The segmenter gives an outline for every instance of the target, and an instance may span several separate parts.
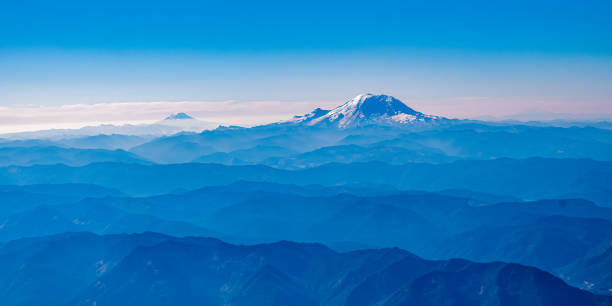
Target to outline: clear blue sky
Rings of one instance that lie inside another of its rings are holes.
[[[394,95],[426,109],[465,107],[462,114],[487,115],[465,100],[487,99],[489,108],[506,107],[508,113],[524,111],[528,109],[565,112],[594,111],[612,112],[612,1],[237,1],[24,1],[0,1],[0,106],[47,105],[148,101],[272,100],[283,101],[341,102],[360,92],[382,92]]]
[[[94,1],[41,1],[23,0],[19,1],[3,1],[0,7],[0,46],[4,48],[24,47],[43,48],[79,48],[117,50],[169,50],[174,52],[178,49],[205,51],[301,51],[324,50],[333,51],[395,47],[522,52],[536,52],[594,54],[612,55],[611,1],[273,1],[120,1],[116,0]]]

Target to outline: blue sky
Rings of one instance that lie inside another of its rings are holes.
[[[32,47],[149,50],[163,49],[173,51],[184,49],[204,51],[299,51],[322,50],[333,51],[395,47],[500,51],[604,54],[609,55],[612,51],[610,14],[612,7],[611,1],[154,1],[47,1],[3,1],[0,17],[2,47]]]
[[[0,3],[0,105],[8,110],[21,107],[130,102],[233,101],[248,103],[254,101],[309,102],[308,106],[333,106],[359,93],[370,92],[391,94],[424,111],[459,117],[490,115],[500,116],[524,112],[542,112],[611,114],[612,107],[612,1],[334,1],[110,1],[4,1]]]

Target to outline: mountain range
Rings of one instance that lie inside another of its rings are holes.
[[[102,158],[89,158],[92,149],[112,151],[119,149],[130,152],[134,159],[157,163],[175,163],[198,162],[238,165],[262,164],[285,169],[300,169],[336,162],[346,163],[379,161],[394,164],[401,164],[413,162],[446,163],[463,159],[527,158],[534,157],[559,158],[587,158],[606,161],[612,160],[612,131],[588,126],[564,128],[560,127],[491,123],[451,119],[419,113],[391,96],[363,94],[330,111],[318,109],[309,114],[286,121],[249,128],[233,127],[223,127],[198,133],[186,132],[158,137],[159,134],[122,135],[97,132],[96,136],[81,136],[77,133],[60,137],[45,137],[23,140],[8,139],[0,140],[0,148],[7,150],[30,149],[16,153],[21,159],[10,160],[11,155],[7,155],[6,165],[27,165],[47,162],[35,155],[36,147],[58,150],[73,150],[71,154],[83,155],[83,161],[64,159],[57,160],[70,165],[77,165],[100,161],[124,161],[117,153],[100,151],[95,154],[107,156]],[[184,113],[167,116],[160,124],[177,127],[194,125],[192,121],[197,120]]]
[[[199,120],[184,113],[176,113],[168,116],[162,120],[148,124],[127,124],[119,125],[105,124],[94,126],[87,126],[77,129],[55,129],[1,134],[0,138],[12,140],[41,139],[46,139],[59,140],[91,136],[108,135],[138,136],[143,137],[156,137],[184,132],[200,132],[204,130],[216,128],[218,124]]]
[[[330,186],[351,184],[370,185],[386,185],[397,189],[435,191],[450,189],[463,189],[505,196],[512,196],[527,200],[553,198],[582,198],[593,201],[603,206],[612,206],[612,191],[609,184],[612,180],[612,163],[582,159],[554,159],[533,158],[529,159],[503,159],[472,161],[466,160],[445,164],[411,163],[400,165],[391,165],[379,162],[342,164],[334,163],[298,170],[284,170],[261,165],[237,166],[193,163],[168,165],[129,163],[97,163],[76,167],[61,165],[45,165],[0,167],[0,184],[13,185],[81,183],[98,185],[119,190],[130,195],[147,195],[167,193],[182,189],[194,189],[206,186],[227,184],[242,180],[251,181],[285,183],[304,185],[315,184]]]
[[[0,241],[78,231],[86,231],[98,234],[156,232],[178,236],[211,236],[235,243],[263,243],[286,240],[321,242],[342,251],[365,248],[400,246],[427,258],[449,259],[459,257],[479,261],[495,261],[500,260],[534,266],[554,274],[575,286],[605,294],[612,285],[605,270],[593,271],[587,276],[580,271],[584,259],[599,256],[612,241],[612,210],[584,200],[551,200],[506,202],[508,198],[469,192],[448,190],[441,193],[407,191],[371,186],[342,186],[326,187],[318,185],[303,186],[242,181],[227,185],[146,197],[129,197],[111,190],[73,184],[72,189],[83,189],[78,193],[66,191],[66,195],[45,193],[44,185],[23,187],[20,193],[0,193],[4,200],[0,208]],[[591,287],[584,286],[584,281],[591,283]],[[598,259],[605,265],[607,258]]]
[[[389,95],[362,94],[331,110],[316,109],[307,115],[255,127],[221,126],[201,131],[200,121],[185,113],[172,114],[151,126],[94,128],[13,135],[0,140],[0,300],[7,305],[191,305],[195,301],[212,305],[611,305],[612,273],[612,131],[599,125],[553,126],[540,123],[492,122],[451,119],[419,112]]]
[[[151,233],[135,235],[120,235],[100,236],[84,233],[70,233],[53,236],[19,240],[0,246],[0,289],[10,286],[11,290],[0,292],[4,305],[191,305],[195,302],[207,305],[439,305],[444,300],[453,305],[609,305],[612,298],[595,295],[569,286],[553,276],[537,269],[515,264],[499,263],[478,263],[462,260],[435,261],[425,260],[405,251],[395,248],[338,253],[320,244],[308,244],[283,241],[271,244],[239,246],[208,238],[177,238]],[[61,273],[45,273],[58,269]]]

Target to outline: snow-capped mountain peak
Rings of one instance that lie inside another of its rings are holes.
[[[179,112],[168,116],[163,120],[157,122],[156,124],[164,126],[171,127],[177,129],[181,131],[188,131],[197,132],[208,129],[217,128],[218,124],[202,121],[195,118],[183,112]]]
[[[426,115],[409,107],[399,100],[391,96],[385,95],[377,95],[369,94],[361,94],[341,105],[329,111],[318,109],[304,116],[296,116],[292,122],[310,125],[326,124],[344,128],[376,124],[385,125],[402,125],[420,122],[428,122],[442,118],[437,116]]]
[[[181,120],[190,119],[194,119],[194,118],[187,114],[183,112],[179,112],[179,113],[172,114],[166,117],[164,120]]]

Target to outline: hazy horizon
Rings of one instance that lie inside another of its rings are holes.
[[[189,112],[203,120],[246,126],[286,119],[319,107],[332,108],[360,93],[369,92],[393,95],[419,111],[454,118],[525,118],[545,120],[555,118],[612,118],[612,45],[607,37],[612,37],[609,2],[566,3],[546,2],[523,4],[518,2],[501,6],[482,1],[467,3],[409,3],[401,1],[378,3],[366,2],[253,3],[187,2],[172,4],[155,1],[131,1],[127,3],[112,0],[94,6],[72,0],[61,4],[51,1],[39,1],[30,5],[3,3],[0,8],[0,133],[56,127],[74,127],[103,123],[153,122],[172,112]]]
[[[169,115],[182,112],[187,113],[196,119],[207,122],[226,126],[233,125],[247,127],[287,120],[294,116],[307,113],[318,107],[325,109],[331,109],[344,103],[345,101],[316,102],[298,101],[187,101],[165,102],[133,102],[38,106],[0,107],[0,134],[5,134],[55,129],[77,129],[88,126],[109,125],[128,125],[150,124],[159,122]],[[456,106],[445,104],[432,104],[402,101],[412,108],[422,112],[454,119],[464,119],[494,121],[514,120],[519,121],[550,121],[559,120],[592,122],[593,121],[612,121],[612,113],[592,112],[582,112],[572,113],[568,110],[556,112],[552,112],[545,109],[524,109],[514,113],[500,108],[489,108],[489,112],[480,112],[470,113],[471,109],[491,101],[484,97],[465,97],[458,99],[461,103]]]

